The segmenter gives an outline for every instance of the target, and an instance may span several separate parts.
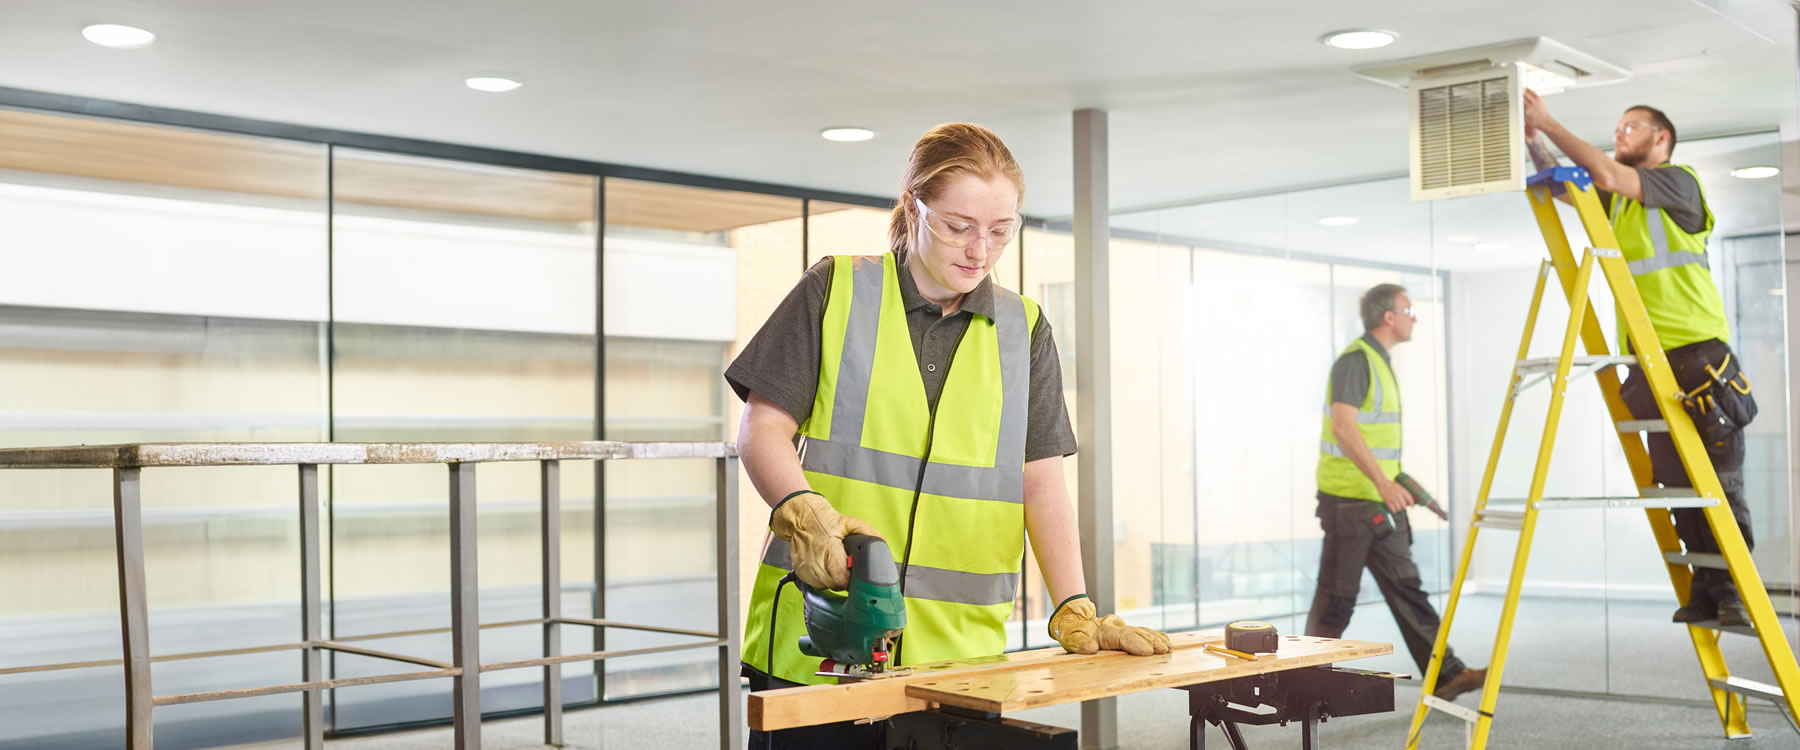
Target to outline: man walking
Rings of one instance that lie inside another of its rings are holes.
[[[1410,340],[1416,318],[1404,287],[1382,283],[1365,292],[1359,308],[1366,332],[1342,351],[1332,368],[1327,394],[1317,473],[1317,512],[1324,535],[1318,581],[1306,628],[1308,636],[1341,638],[1353,615],[1363,568],[1370,569],[1422,674],[1427,672],[1440,621],[1424,590],[1411,554],[1412,533],[1406,511],[1416,499],[1394,479],[1401,473],[1401,394],[1388,356],[1392,347]],[[1469,669],[1447,647],[1434,696],[1449,701],[1484,684],[1486,669]]]

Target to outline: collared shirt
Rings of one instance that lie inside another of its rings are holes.
[[[815,399],[822,347],[822,324],[832,276],[832,260],[828,257],[811,267],[726,370],[725,378],[741,400],[755,391],[803,423],[809,416]],[[908,267],[902,262],[897,281],[903,299],[910,336],[929,404],[936,407],[956,348],[975,313],[992,318],[996,304],[993,278],[985,276],[977,287],[964,296],[958,311],[946,317],[940,306],[922,297]],[[1072,455],[1078,449],[1064,398],[1061,367],[1048,320],[1041,313],[1030,337],[1030,382],[1025,460]]]
[[[1330,375],[1331,402],[1347,404],[1360,409],[1367,396],[1370,385],[1370,369],[1366,354],[1359,350],[1345,353],[1335,362]],[[1391,359],[1387,351],[1371,334],[1366,333],[1360,338],[1373,350],[1378,353],[1391,369]]]

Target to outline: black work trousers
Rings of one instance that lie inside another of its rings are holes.
[[[1731,510],[1748,548],[1754,550],[1750,511],[1742,498],[1745,439],[1741,428],[1721,440],[1703,441]],[[1666,354],[1678,387],[1688,392],[1713,378],[1706,366],[1719,367],[1732,353],[1724,341],[1712,339],[1667,350]],[[1653,468],[1654,481],[1666,487],[1692,487],[1692,482],[1686,472],[1670,435],[1666,432],[1648,433],[1647,445]],[[1718,554],[1719,546],[1701,508],[1679,508],[1672,511],[1676,532],[1690,553]],[[1694,596],[1715,603],[1735,603],[1741,598],[1727,571],[1711,568],[1696,568],[1688,603],[1694,603]],[[1636,419],[1662,419],[1648,381],[1639,366],[1630,366],[1620,392],[1621,397]],[[1714,384],[1721,397],[1739,398],[1728,393],[1730,387]]]
[[[750,730],[747,747],[752,750],[882,750],[886,721],[878,721],[864,724],[842,722],[766,732]],[[748,678],[752,692],[763,690],[793,687],[800,685],[767,674],[745,664],[741,672]]]
[[[1406,513],[1390,514],[1393,524],[1391,531],[1383,531],[1386,525],[1372,522],[1387,510],[1381,503],[1364,500],[1321,497],[1317,512],[1324,535],[1318,582],[1306,625],[1306,634],[1313,637],[1342,638],[1355,610],[1363,568],[1369,568],[1399,627],[1403,640],[1424,678],[1441,622],[1422,587],[1421,577],[1411,555],[1412,532]],[[1437,685],[1444,685],[1466,668],[1447,646]]]

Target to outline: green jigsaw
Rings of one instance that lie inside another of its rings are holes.
[[[904,598],[901,591],[899,570],[884,539],[867,535],[849,535],[843,540],[848,557],[849,585],[846,593],[817,589],[795,580],[802,594],[806,634],[798,639],[799,650],[806,655],[824,658],[817,675],[845,678],[873,679],[907,674],[912,670],[888,665],[895,639],[900,636],[906,625]]]

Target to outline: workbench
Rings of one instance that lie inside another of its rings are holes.
[[[754,692],[748,700],[749,727],[765,731],[845,721],[887,721],[887,746],[923,750],[961,746],[1047,750],[1075,749],[1076,731],[1009,719],[1006,713],[1164,688],[1184,689],[1190,693],[1190,743],[1195,750],[1204,750],[1206,724],[1219,725],[1234,748],[1244,747],[1237,724],[1301,723],[1304,748],[1316,747],[1316,723],[1330,717],[1392,711],[1394,675],[1335,667],[1335,663],[1391,653],[1392,644],[1282,635],[1278,651],[1248,660],[1210,652],[1204,645],[1224,643],[1221,629],[1170,634],[1173,650],[1167,655],[1139,657],[1111,651],[1086,656],[1070,654],[1058,647],[974,659],[912,666],[912,674],[833,685],[818,685]]]

